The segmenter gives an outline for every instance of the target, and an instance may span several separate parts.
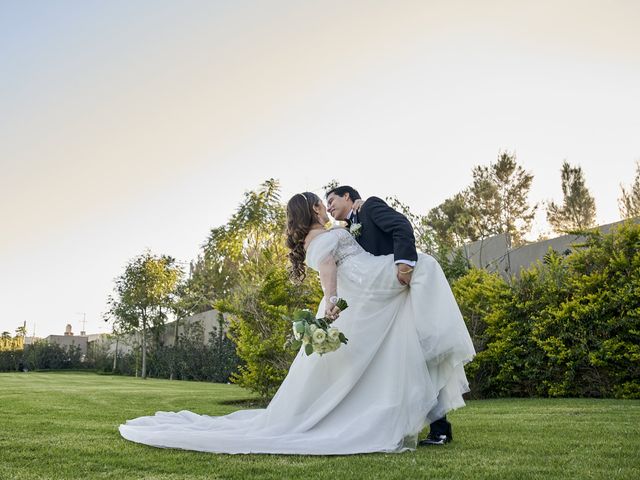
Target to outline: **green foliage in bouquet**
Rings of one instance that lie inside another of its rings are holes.
[[[347,344],[348,340],[346,336],[336,328],[332,327],[329,321],[326,317],[316,318],[310,310],[305,309],[295,311],[292,317],[283,316],[284,319],[292,322],[292,326],[293,332],[287,340],[287,344],[297,351],[304,345],[305,352],[308,356],[315,352],[321,355],[338,349],[343,344]],[[347,302],[343,299],[339,299],[336,305],[343,312],[348,306]]]

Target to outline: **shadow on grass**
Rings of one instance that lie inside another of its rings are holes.
[[[271,401],[266,399],[252,398],[244,398],[242,399],[220,400],[216,403],[223,405],[229,405],[236,406],[244,408],[266,408]]]

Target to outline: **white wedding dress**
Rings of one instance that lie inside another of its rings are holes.
[[[463,367],[474,355],[473,345],[448,283],[438,263],[428,255],[420,254],[410,287],[404,287],[396,279],[393,255],[376,257],[364,251],[345,229],[335,229],[319,235],[308,245],[307,265],[316,270],[321,261],[331,254],[337,263],[338,295],[346,300],[349,306],[334,323],[349,339],[348,344],[329,354],[308,356],[301,350],[293,362],[286,378],[266,409],[242,410],[228,415],[216,417],[188,412],[158,412],[153,416],[136,418],[120,426],[121,435],[128,440],[153,446],[211,452],[330,455],[375,452],[399,452],[416,447],[418,433],[427,425],[453,409],[464,406],[462,394],[469,390]],[[319,316],[324,313],[324,303],[318,309]]]

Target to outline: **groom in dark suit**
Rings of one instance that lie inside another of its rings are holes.
[[[353,204],[358,200],[362,201],[358,192],[350,186],[339,186],[328,191],[326,195],[328,212],[336,219],[346,221],[349,229],[362,247],[375,256],[393,254],[396,266],[396,273],[398,281],[403,285],[410,286],[412,273],[417,260],[417,254],[413,229],[408,219],[402,214],[391,208],[388,204],[378,197],[370,197],[358,208]],[[444,445],[452,440],[452,428],[446,416],[431,423],[429,435],[418,445]]]

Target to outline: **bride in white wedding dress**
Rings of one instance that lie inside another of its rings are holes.
[[[305,276],[304,258],[309,267],[319,272],[325,298],[319,307],[318,316],[334,315],[338,310],[327,300],[335,295],[344,298],[350,305],[333,324],[349,338],[348,344],[329,354],[307,356],[302,348],[293,362],[286,378],[266,409],[242,410],[228,415],[216,417],[188,412],[162,412],[128,421],[119,427],[121,435],[128,440],[153,446],[222,453],[257,453],[331,455],[376,452],[399,452],[416,448],[419,431],[431,422],[442,417],[449,411],[464,405],[462,395],[469,390],[463,366],[475,353],[467,330],[448,283],[438,263],[428,255],[420,253],[409,288],[397,281],[393,255],[374,256],[364,251],[346,229],[323,230],[328,218],[324,204],[315,194],[305,192],[294,196],[288,204],[288,240],[294,275]]]

